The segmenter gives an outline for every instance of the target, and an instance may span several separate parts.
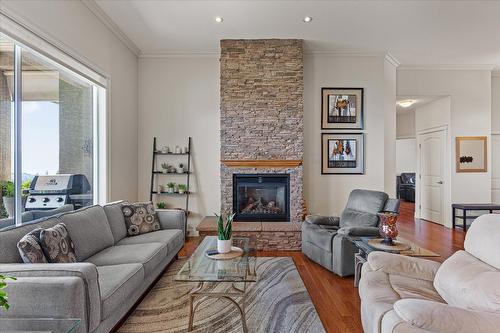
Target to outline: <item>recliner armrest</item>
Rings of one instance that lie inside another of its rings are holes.
[[[177,209],[164,209],[160,210],[156,210],[162,229],[178,229],[182,230],[184,235],[186,235],[186,215],[184,211]]]
[[[43,286],[44,282],[52,280],[60,282],[62,286],[69,288],[73,285],[78,285],[78,281],[83,285],[85,297],[84,299],[75,299],[74,302],[82,302],[74,305],[77,308],[83,309],[87,319],[87,326],[91,332],[100,324],[101,302],[97,268],[93,263],[79,262],[81,263],[68,263],[58,264],[54,263],[46,264],[28,264],[24,263],[0,264],[0,274],[17,277],[19,280],[12,282],[12,288],[11,299],[16,299],[18,292],[20,298],[28,292],[26,290]],[[33,309],[44,306],[49,302],[41,297],[40,299],[34,299],[40,302],[33,305]],[[60,296],[49,294],[47,296],[53,299]],[[71,294],[71,290],[60,294]],[[34,290],[33,295],[38,294]]]
[[[337,232],[338,235],[357,237],[364,237],[379,236],[379,229],[376,227],[341,227]]]
[[[307,215],[305,219],[305,221],[311,224],[322,225],[324,225],[339,226],[340,220],[340,218],[336,216],[331,216],[311,215]]]
[[[373,270],[382,271],[389,274],[399,275],[414,278],[430,281],[433,281],[437,271],[440,266],[440,263],[428,260],[378,251],[374,251],[369,254],[367,260],[368,263]]]
[[[446,333],[494,332],[498,332],[500,325],[500,314],[488,312],[481,312],[468,310],[451,306],[447,304],[427,300],[409,299],[403,299],[398,301],[394,304],[394,308],[399,317],[413,327],[433,332]]]

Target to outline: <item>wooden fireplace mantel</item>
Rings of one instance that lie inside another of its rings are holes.
[[[281,160],[277,159],[267,160],[253,160],[247,159],[249,160],[221,160],[221,162],[228,167],[239,167],[262,168],[277,168],[281,167],[285,168],[296,167],[300,166],[302,164],[302,160]]]

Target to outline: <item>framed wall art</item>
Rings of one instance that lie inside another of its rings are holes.
[[[364,133],[322,133],[322,174],[364,174]]]
[[[363,88],[322,88],[322,129],[336,129],[334,130],[348,129],[352,130],[355,129],[359,130],[363,129]]]
[[[456,137],[456,173],[469,172],[487,172],[487,136],[472,136],[470,137]]]

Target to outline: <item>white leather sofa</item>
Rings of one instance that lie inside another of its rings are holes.
[[[368,261],[363,265],[359,291],[361,299],[361,312],[363,328],[366,333],[377,333],[428,332],[451,333],[500,332],[500,214],[491,214],[478,217],[467,232],[464,246],[466,251],[458,251],[441,264],[432,261],[381,252],[372,252],[368,257]]]

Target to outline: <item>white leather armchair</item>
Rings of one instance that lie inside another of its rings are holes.
[[[363,266],[359,292],[361,299],[361,312],[363,328],[366,333],[437,332],[441,333],[500,332],[500,241],[500,214],[491,214],[482,216],[475,220],[467,233],[465,241],[465,251],[458,251],[441,264],[432,261],[381,252],[372,252]]]

